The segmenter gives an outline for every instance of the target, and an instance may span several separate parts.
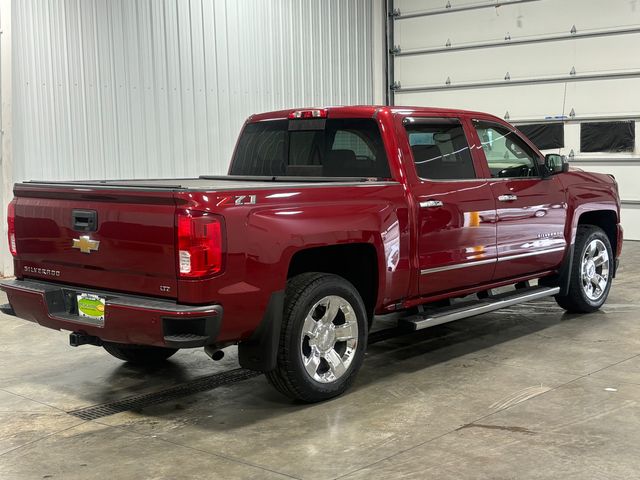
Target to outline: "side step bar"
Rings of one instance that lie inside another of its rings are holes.
[[[517,304],[559,294],[560,287],[531,287],[529,288],[524,288],[475,301],[437,309],[400,319],[399,326],[404,327],[410,330],[419,330],[453,321],[486,313]]]

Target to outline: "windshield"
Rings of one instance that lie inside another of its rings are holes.
[[[374,119],[322,119],[300,120],[295,119],[257,122],[246,125],[240,137],[229,172],[230,175],[292,177],[349,177],[389,179],[390,175],[388,163],[379,129]]]

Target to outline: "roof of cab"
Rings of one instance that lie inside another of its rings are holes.
[[[466,110],[435,107],[407,106],[362,105],[356,105],[352,106],[334,106],[316,107],[298,108],[266,112],[252,115],[246,120],[249,122],[256,122],[265,120],[284,119],[288,118],[290,113],[301,110],[322,109],[327,109],[329,117],[361,117],[366,118],[374,116],[377,112],[386,111],[392,114],[413,115],[417,114],[438,115],[446,114],[471,115],[477,115],[487,117],[498,118],[493,115],[481,112]]]

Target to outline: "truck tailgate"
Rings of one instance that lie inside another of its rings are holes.
[[[38,278],[95,288],[171,298],[177,297],[175,241],[175,201],[172,189],[139,189],[101,190],[71,186],[33,185],[17,184],[15,191],[16,238],[17,250],[16,277]],[[84,224],[95,217],[95,224],[88,227]]]

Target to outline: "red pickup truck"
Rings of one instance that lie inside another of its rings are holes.
[[[122,360],[143,363],[164,360],[181,348],[204,347],[215,358],[223,347],[238,343],[240,365],[263,372],[280,392],[303,401],[319,401],[342,393],[352,382],[361,365],[373,316],[399,311],[399,327],[415,330],[552,295],[562,308],[576,313],[597,310],[606,300],[622,247],[618,188],[614,177],[571,169],[560,155],[543,155],[517,129],[498,118],[484,113],[434,108],[358,106],[278,111],[250,116],[241,132],[227,176],[204,176],[193,179],[93,181],[33,181],[16,184],[8,216],[8,232],[16,279],[1,282],[9,302],[1,310],[50,328],[71,331],[71,345],[96,344]]]

